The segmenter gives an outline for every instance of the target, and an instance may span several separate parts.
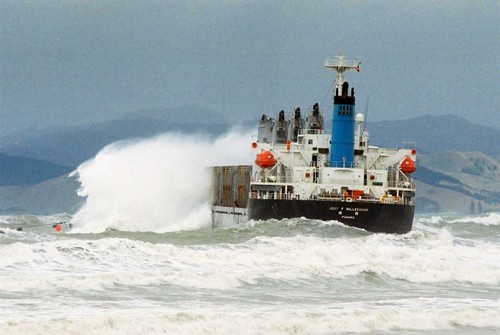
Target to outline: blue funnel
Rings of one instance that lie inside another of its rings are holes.
[[[335,92],[334,101],[333,114],[332,131],[330,157],[330,166],[335,167],[353,167],[354,163],[354,146],[355,114],[355,106],[354,89],[350,89],[352,94],[348,95],[349,85],[346,81],[342,85],[342,91],[339,96],[338,87]]]

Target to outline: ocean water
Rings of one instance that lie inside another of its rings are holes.
[[[78,233],[78,227],[69,228],[68,222],[74,218],[67,214],[48,216],[0,216],[0,334],[346,334],[500,334],[500,213],[471,216],[447,214],[416,216],[413,231],[404,235],[373,234],[337,223],[302,219],[250,222],[234,227],[213,229],[208,226],[166,232],[105,230],[97,233]],[[52,226],[58,222],[65,222],[59,232]]]
[[[199,136],[167,134],[150,139],[122,142],[110,145],[75,171],[81,184],[80,195],[86,197],[86,203],[76,214],[0,216],[0,335],[59,334],[135,334],[500,334],[500,213],[493,213],[471,216],[446,214],[415,217],[413,231],[404,235],[373,234],[337,223],[302,219],[250,222],[235,227],[211,229],[210,211],[205,194],[209,186],[206,165],[251,163],[250,152],[251,136],[242,131],[235,131],[212,140]]]

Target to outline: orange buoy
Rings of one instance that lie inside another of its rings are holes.
[[[266,168],[273,167],[276,163],[275,157],[274,156],[270,151],[266,150],[258,154],[257,155],[255,163],[261,168],[265,169]]]
[[[402,172],[405,173],[410,174],[416,171],[416,166],[415,161],[408,156],[406,156],[404,160],[401,163],[400,167]]]

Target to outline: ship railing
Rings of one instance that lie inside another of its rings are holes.
[[[325,67],[340,67],[351,68],[355,68],[360,64],[358,61],[354,60],[345,60],[344,58],[336,57],[335,59],[329,58],[325,60]]]
[[[249,198],[252,199],[270,199],[291,200],[310,200],[310,198],[301,198],[301,196],[297,194],[287,193],[278,193],[276,197],[273,195],[265,194],[261,194],[257,191],[251,191],[249,194]]]
[[[286,193],[279,193],[275,196],[271,196],[268,194],[261,194],[257,191],[253,191],[249,192],[249,199],[268,199],[291,200],[300,200],[307,201],[311,200],[328,201],[357,202],[379,202],[382,200],[373,196],[365,195],[358,197],[348,197],[336,194],[330,194],[326,193],[315,195],[310,195],[306,197],[302,196],[298,194]],[[397,201],[390,198],[385,198],[381,201],[388,203],[397,203]]]
[[[389,181],[388,184],[388,188],[392,188],[406,190],[414,190],[416,187],[416,185],[414,181]]]
[[[257,175],[253,178],[252,182],[261,183],[285,184],[288,184],[293,182],[292,178],[291,177],[281,176],[262,176],[255,174]]]
[[[331,167],[340,168],[354,168],[358,167],[358,163],[354,162],[333,161],[332,161],[327,162],[327,166]]]
[[[298,134],[299,135],[307,135],[305,134],[313,135],[317,135],[324,134],[324,130],[320,129],[299,129]]]
[[[268,183],[276,184],[290,184],[298,182],[310,184],[321,184],[319,176],[315,176],[313,171],[308,178],[304,176],[304,180],[297,180],[290,176],[262,176],[257,173],[252,180],[253,184],[254,183],[270,184]],[[344,185],[352,189],[357,189],[364,186],[361,181],[352,179],[333,178],[335,179],[329,179],[326,184]],[[403,186],[399,188],[404,188]]]

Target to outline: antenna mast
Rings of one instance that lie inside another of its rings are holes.
[[[324,66],[337,72],[336,87],[339,91],[339,94],[342,94],[341,89],[342,91],[342,85],[344,82],[344,78],[343,73],[348,70],[355,70],[360,73],[360,64],[362,63],[355,60],[345,60],[342,52],[333,59],[327,59]]]

